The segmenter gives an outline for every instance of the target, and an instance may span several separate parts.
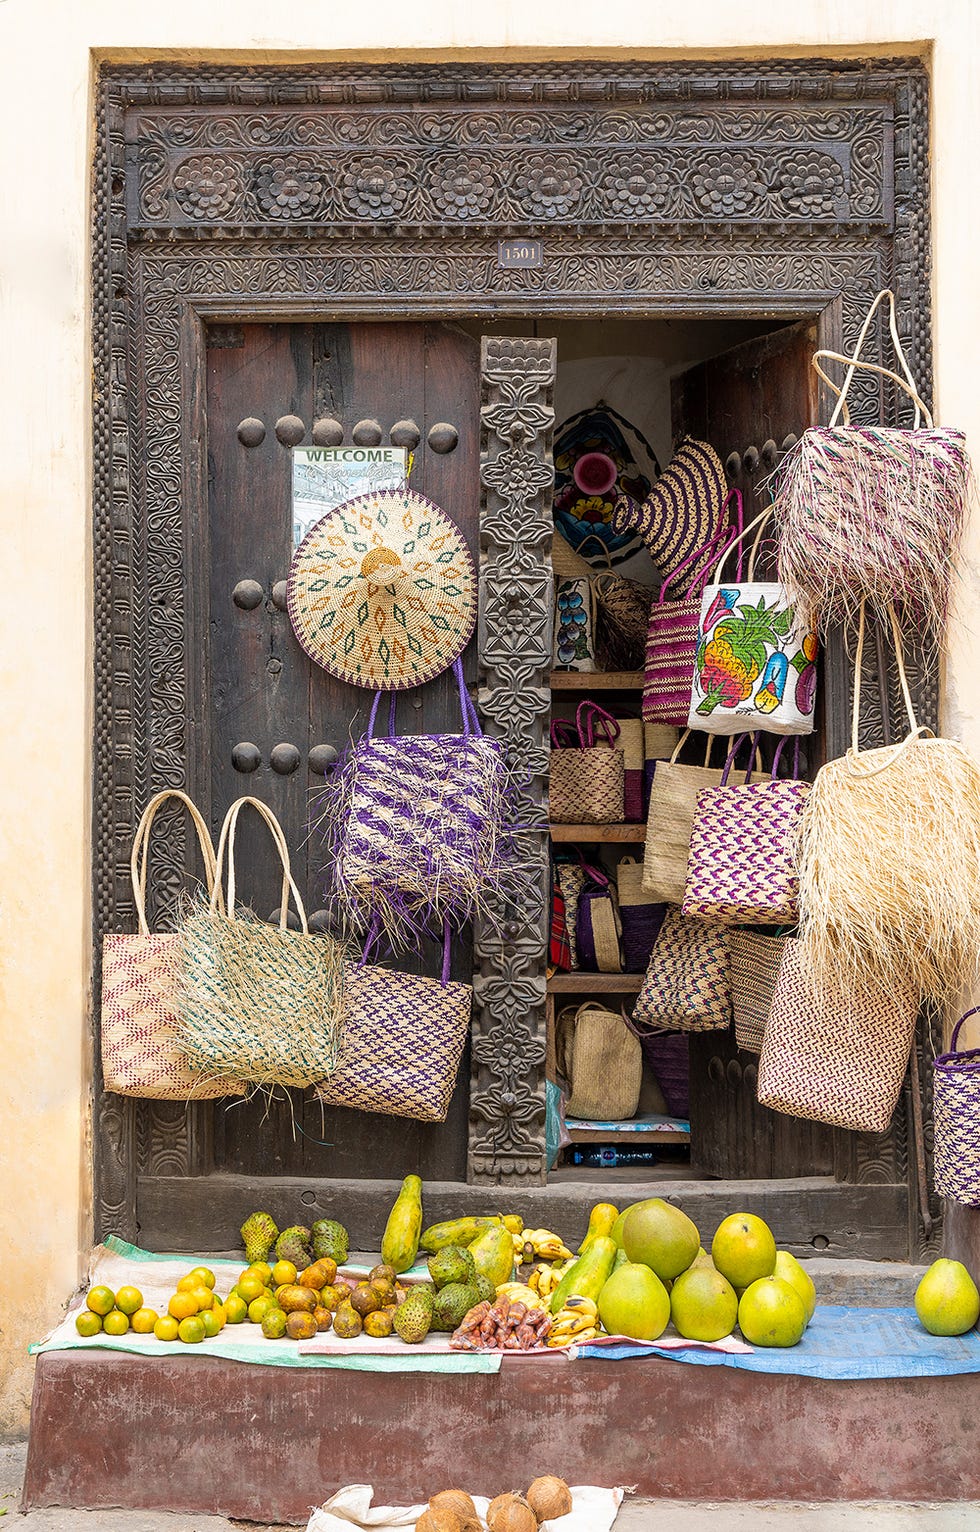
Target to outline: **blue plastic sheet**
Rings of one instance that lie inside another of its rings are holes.
[[[925,1331],[912,1308],[864,1308],[819,1305],[801,1342],[793,1348],[755,1348],[750,1355],[735,1355],[692,1348],[662,1351],[628,1344],[600,1347],[585,1344],[576,1349],[578,1358],[620,1359],[656,1356],[703,1366],[728,1366],[762,1373],[787,1374],[832,1380],[926,1377],[980,1372],[980,1333],[975,1329],[959,1337],[935,1337]]]

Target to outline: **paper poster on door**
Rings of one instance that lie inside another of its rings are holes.
[[[310,530],[324,515],[346,501],[380,489],[396,488],[406,482],[408,468],[406,449],[393,447],[328,447],[302,446],[293,449],[292,496],[293,548],[297,548]]]

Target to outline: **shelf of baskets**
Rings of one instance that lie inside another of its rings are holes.
[[[561,824],[551,823],[550,828],[551,839],[555,842],[573,842],[598,844],[607,843],[644,844],[646,837],[646,827],[641,823],[625,823],[600,825],[592,824]]]
[[[550,683],[553,691],[625,690],[642,690],[644,681],[643,672],[625,671],[588,672],[555,670],[551,672]]]

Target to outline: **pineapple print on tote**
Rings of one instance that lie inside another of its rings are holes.
[[[689,723],[692,728],[729,735],[753,726],[775,733],[800,734],[812,732],[816,685],[817,638],[814,632],[801,632],[781,586],[773,581],[726,586],[709,585],[703,595]]]

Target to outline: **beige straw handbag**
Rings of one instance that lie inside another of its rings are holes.
[[[231,806],[223,824],[217,850],[215,884],[209,901],[202,901],[181,924],[180,1035],[193,1066],[203,1071],[231,1071],[253,1085],[306,1086],[330,1076],[336,1064],[343,999],[343,946],[327,936],[310,935],[304,905],[291,874],[285,836],[271,809],[253,797],[242,797]],[[240,810],[248,804],[257,811],[269,829],[283,872],[278,929],[236,908],[235,839]],[[301,921],[300,933],[286,927],[290,894]],[[227,854],[226,914],[221,907],[221,882]]]
[[[677,757],[691,731],[687,730],[681,735],[669,761],[658,763],[651,788],[644,859],[643,887],[657,902],[680,905],[683,901],[687,876],[690,844],[698,794],[704,788],[720,786],[724,768],[708,766],[713,736],[708,737],[702,767],[679,763]],[[729,780],[744,784],[747,775],[744,771],[731,773]]]
[[[150,933],[146,913],[148,844],[151,828],[161,806],[171,800],[184,804],[191,816],[204,862],[209,897],[215,884],[215,854],[208,827],[190,797],[177,789],[158,792],[147,805],[135,833],[131,857],[131,877],[138,924],[137,934],[107,933],[103,942],[101,1026],[102,1071],[105,1089],[121,1095],[173,1101],[200,1100],[244,1093],[240,1080],[192,1072],[178,1036],[176,981],[180,937],[175,933]]]
[[[788,938],[783,935],[770,935],[754,931],[737,929],[730,932],[730,952],[732,1007],[737,1047],[755,1054],[760,1053],[772,1003],[781,960]]]
[[[645,818],[644,807],[644,774],[645,766],[644,723],[640,718],[619,716],[616,720],[619,726],[618,746],[623,755],[624,771],[624,821],[630,823],[640,823]]]
[[[629,1029],[623,1016],[593,1000],[574,1008],[566,1006],[558,1018],[558,1062],[571,1086],[566,1108],[566,1117],[584,1120],[619,1121],[635,1117],[642,1083],[642,1050],[639,1040]]]
[[[618,748],[619,724],[606,710],[587,700],[579,705],[574,726],[567,719],[552,722],[549,785],[549,813],[552,823],[593,824],[622,823],[624,818],[624,761],[622,751]]]

